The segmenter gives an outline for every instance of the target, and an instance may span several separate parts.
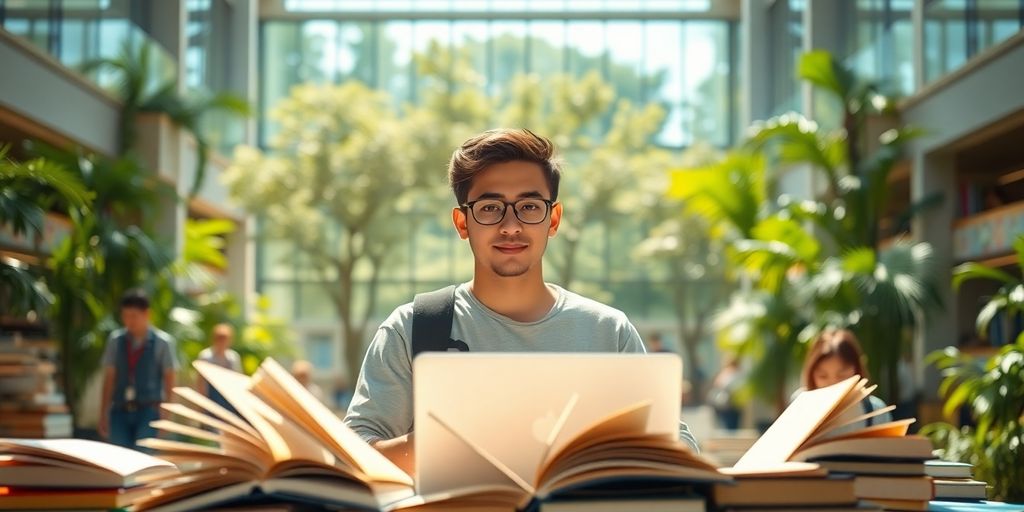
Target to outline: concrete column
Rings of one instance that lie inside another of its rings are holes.
[[[187,46],[186,31],[187,12],[185,2],[181,0],[162,0],[158,2],[143,1],[135,0],[132,6],[133,10],[141,9],[142,17],[141,21],[143,29],[178,63],[179,84],[183,81],[181,76],[183,68],[181,62]]]
[[[255,217],[250,217],[245,220],[237,223],[236,230],[227,237],[226,251],[227,259],[227,278],[226,283],[227,291],[235,295],[243,312],[248,313],[255,293],[256,268],[254,243],[256,222]]]
[[[924,211],[912,221],[912,232],[916,240],[930,242],[934,248],[936,284],[942,303],[942,309],[931,313],[923,325],[923,333],[919,356],[955,343],[957,330],[956,320],[957,300],[950,283],[949,272],[953,265],[953,238],[950,234],[955,216],[957,189],[954,158],[938,152],[926,153],[919,149],[912,153],[911,197],[914,202],[936,193],[942,194],[945,200],[939,205]],[[925,368],[923,374],[924,401],[938,401],[937,392],[940,376],[934,368]]]
[[[249,101],[255,111],[258,100],[258,6],[257,0],[236,0],[232,5],[232,11],[230,23],[230,43],[231,53],[228,57],[228,84],[231,89]],[[244,142],[255,146],[257,134],[257,120],[255,114],[246,121]]]
[[[255,112],[258,99],[258,17],[259,5],[257,0],[236,0],[231,5],[231,13],[228,22],[229,37],[226,58],[228,66],[227,86],[234,92],[247,99]],[[237,230],[228,237],[227,251],[228,261],[227,289],[236,296],[243,311],[248,314],[255,294],[256,268],[255,248],[256,218],[250,216],[239,223]],[[240,138],[244,144],[257,145],[257,120],[255,115],[244,121],[244,135]]]
[[[739,121],[741,130],[745,130],[753,121],[769,118],[772,107],[772,100],[769,96],[770,88],[762,85],[770,82],[772,76],[771,61],[771,45],[766,43],[770,40],[770,29],[768,15],[769,2],[765,0],[742,0],[741,9],[739,42],[740,50],[740,88],[741,92]]]

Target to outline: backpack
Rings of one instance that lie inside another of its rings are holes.
[[[458,348],[450,338],[453,322],[456,285],[451,285],[441,289],[415,295],[413,303],[412,346],[412,358],[425,351],[447,351],[452,348]]]

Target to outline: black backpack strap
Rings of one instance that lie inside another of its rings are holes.
[[[413,305],[412,344],[413,357],[424,351],[448,351],[454,314],[454,306],[456,285],[451,285],[441,289],[415,295]]]

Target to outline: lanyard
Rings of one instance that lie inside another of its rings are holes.
[[[127,345],[128,357],[128,379],[130,385],[134,385],[135,377],[135,373],[138,362],[145,350],[148,339],[149,336],[140,343],[138,349],[134,348],[135,343],[130,339],[131,335],[126,335],[125,340]]]

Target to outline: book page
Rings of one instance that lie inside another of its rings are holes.
[[[527,493],[532,495],[536,489],[529,483],[524,480],[519,475],[478,443],[470,439],[458,431],[449,423],[432,412],[428,412],[427,416],[435,421],[479,455],[486,460],[503,474]]]
[[[737,468],[764,467],[786,462],[808,438],[812,436],[819,427],[861,380],[860,376],[854,376],[831,386],[804,392],[797,396],[765,433],[753,445],[734,466]]]
[[[556,460],[569,454],[605,440],[620,437],[636,436],[645,432],[653,402],[648,400],[616,411],[586,427],[559,450],[551,454],[542,461],[535,478],[539,479]]]
[[[178,472],[173,464],[137,451],[105,443],[80,439],[0,439],[0,452],[6,453],[32,455],[77,463],[84,469],[91,467],[108,471],[124,477],[155,468],[165,468],[169,474]]]
[[[270,403],[286,412],[320,442],[331,448],[336,455],[371,480],[395,482],[413,486],[412,478],[364,441],[337,416],[313,395],[275,360],[268,358],[262,364],[252,380],[253,390]]]
[[[246,376],[205,361],[195,361],[193,365],[207,382],[221,393],[246,421],[248,421],[266,443],[275,462],[282,462],[296,459],[309,461],[319,465],[334,466],[337,458],[313,439],[310,435],[255,396],[249,390],[250,379]]]
[[[783,463],[760,468],[756,467],[736,468],[721,468],[719,471],[724,474],[738,478],[769,478],[792,477],[825,477],[829,472],[823,467],[816,463],[788,461]]]
[[[844,431],[845,428],[865,421],[871,418],[877,417],[895,410],[895,405],[890,405],[847,419],[844,423],[832,425],[829,429],[822,429],[806,442],[803,446],[809,446],[825,440],[839,437],[858,430],[848,431]]]
[[[255,439],[260,436],[253,427],[233,412],[228,410],[192,388],[186,387],[177,387],[172,391],[187,402],[193,404],[198,410],[205,411],[222,421],[230,424],[236,429],[246,433]]]
[[[816,443],[807,445],[808,447],[830,441],[845,439],[872,438],[887,437],[905,437],[911,425],[917,420],[913,418],[890,421],[889,422],[872,426],[835,436],[822,439]]]
[[[815,436],[823,435],[827,435],[828,432],[838,428],[843,424],[849,423],[856,417],[864,414],[863,407],[863,402],[874,390],[878,386],[865,387],[867,383],[867,379],[863,379],[854,388],[843,400],[836,409],[816,431]]]
[[[238,440],[249,444],[256,449],[263,451],[269,459],[270,455],[269,450],[261,439],[257,436],[253,436],[211,416],[190,408],[182,404],[177,403],[163,402],[160,407],[170,413],[195,422],[203,426],[214,429],[224,436],[233,436]]]

